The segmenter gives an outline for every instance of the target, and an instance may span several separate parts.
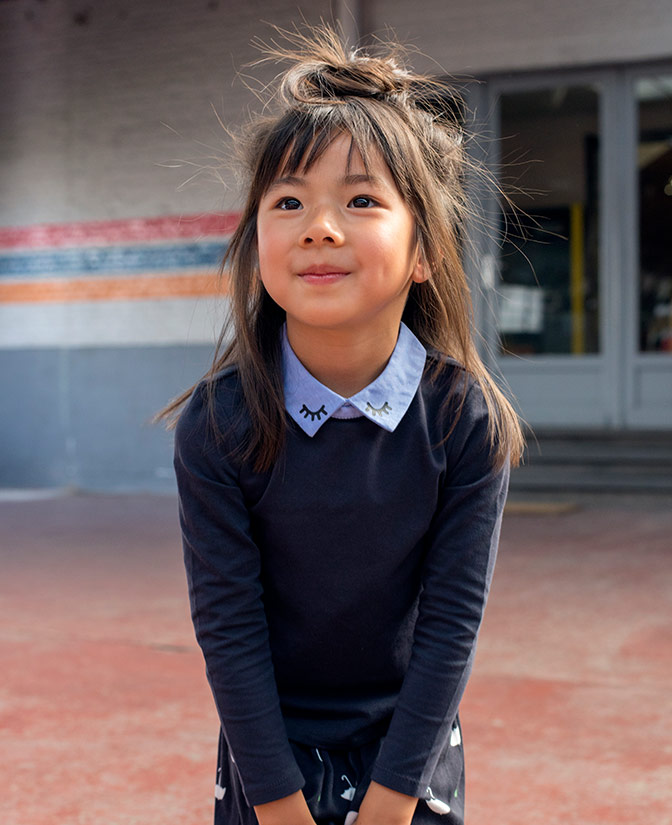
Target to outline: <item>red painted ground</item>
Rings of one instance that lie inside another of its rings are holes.
[[[218,724],[191,629],[182,569],[174,499],[148,496],[117,497],[92,496],[0,504],[0,825],[204,825],[210,822]],[[468,825],[672,825],[672,500],[650,498],[587,500],[582,509],[562,515],[506,515],[499,563],[475,668],[462,711],[467,757]]]

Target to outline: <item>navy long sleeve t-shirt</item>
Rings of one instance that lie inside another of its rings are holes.
[[[236,368],[222,372],[214,388],[215,416],[224,437],[220,444],[212,437],[204,386],[198,386],[180,418],[176,434],[175,455],[184,550],[193,621],[223,729],[250,805],[260,804],[297,792],[304,784],[288,740],[324,747],[351,747],[385,737],[371,775],[374,780],[401,793],[424,798],[440,756],[444,752],[473,661],[476,640],[491,581],[508,478],[508,468],[494,469],[488,439],[488,412],[480,389],[456,363],[432,353],[411,405],[392,433],[365,417],[327,420],[311,438],[289,418],[285,451],[270,472],[257,473],[238,451],[249,424]],[[442,373],[432,378],[438,357],[446,363]]]

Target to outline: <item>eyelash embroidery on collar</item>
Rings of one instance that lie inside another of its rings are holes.
[[[387,401],[379,408],[375,408],[367,401],[366,407],[366,411],[370,412],[374,416],[381,416],[381,418],[383,414],[389,414],[391,408]]]
[[[303,414],[306,420],[310,416],[311,421],[314,421],[316,417],[318,421],[321,421],[321,417],[323,414],[327,416],[327,412],[323,404],[317,411],[312,411],[307,408],[306,404],[303,404],[302,408],[299,410],[299,414]]]

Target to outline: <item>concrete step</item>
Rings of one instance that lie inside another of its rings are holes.
[[[529,441],[523,465],[512,473],[511,490],[536,491],[589,490],[593,491],[672,492],[672,434],[668,432],[660,433],[536,433]]]

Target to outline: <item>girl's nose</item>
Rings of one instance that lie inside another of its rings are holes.
[[[302,246],[318,246],[322,245],[335,246],[339,246],[343,244],[344,240],[343,232],[334,218],[325,211],[315,215],[310,225],[306,227],[302,233],[300,242]]]

